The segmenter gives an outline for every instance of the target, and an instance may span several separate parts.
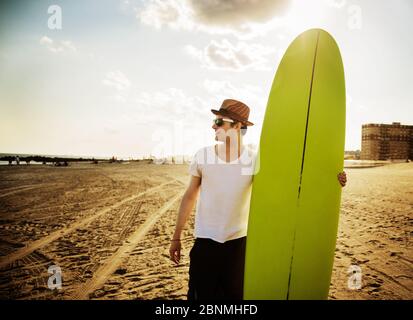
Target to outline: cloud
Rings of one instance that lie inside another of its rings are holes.
[[[110,135],[117,135],[121,133],[122,132],[118,129],[117,129],[110,127],[104,127],[103,129],[105,133],[109,134]]]
[[[109,98],[117,102],[126,103],[128,99],[131,83],[127,77],[121,72],[121,71],[118,70],[114,71],[108,72],[102,82],[106,86],[111,87],[115,89],[115,93],[109,96]]]
[[[120,71],[108,72],[102,83],[107,86],[113,88],[115,92],[110,93],[107,97],[113,101],[122,103],[122,109],[121,113],[125,116],[125,121],[132,122],[136,125],[142,125],[156,124],[169,125],[183,121],[191,123],[208,119],[209,107],[205,100],[198,96],[186,94],[182,89],[171,87],[163,90],[147,91],[141,90],[136,86],[134,86]]]
[[[71,51],[76,52],[77,50],[76,48],[71,41],[61,41],[62,46],[66,49],[71,50]]]
[[[261,23],[269,21],[275,16],[281,16],[286,10],[290,1],[286,0],[223,0],[209,1],[189,0],[189,4],[193,8],[195,17],[196,20],[205,24],[212,25],[226,26],[230,27],[234,26],[238,26],[248,22]]]
[[[107,73],[105,79],[101,82],[105,85],[108,86],[113,87],[118,91],[124,91],[130,88],[131,84],[129,80],[121,71],[117,70],[118,71],[112,71]]]
[[[139,92],[134,99],[134,103],[140,110],[139,118],[145,117],[144,121],[159,122],[168,122],[172,123],[177,121],[181,121],[187,119],[193,121],[205,119],[209,110],[205,101],[197,96],[188,96],[183,90],[173,87],[162,91],[146,92]]]
[[[220,80],[215,80],[205,79],[203,83],[203,87],[207,90],[208,93],[215,94],[222,94],[230,97],[230,96],[234,97],[242,95],[242,92],[246,92],[250,97],[258,98],[263,93],[263,89],[260,87],[252,85],[247,85],[249,84],[244,85],[240,88],[235,87],[233,84],[228,81]]]
[[[165,26],[175,29],[193,29],[193,23],[191,20],[191,15],[190,8],[186,5],[185,1],[171,0],[163,1],[165,0],[151,0],[148,4],[143,10],[137,13],[137,17],[140,19],[142,23],[155,27],[156,29],[160,29]]]
[[[269,70],[269,68],[265,66],[269,56],[273,56],[276,52],[276,48],[260,45],[262,44],[250,44],[243,42],[239,42],[235,45],[226,39],[220,41],[213,40],[203,49],[199,49],[191,45],[187,45],[184,49],[186,53],[193,57],[201,62],[202,67],[209,69],[222,69],[238,71],[242,71],[248,68],[252,68],[256,70]]]
[[[248,38],[267,33],[275,26],[270,22],[276,17],[282,16],[286,11],[289,6],[290,0],[216,0],[210,1],[188,0],[152,0],[142,9],[137,11],[137,18],[144,24],[160,29],[163,27],[168,27],[176,30],[201,31],[213,34],[232,34],[240,38]]]
[[[51,45],[53,44],[53,40],[47,37],[48,36],[44,36],[40,39],[40,43],[43,45]]]
[[[77,52],[77,49],[72,42],[67,40],[63,40],[57,43],[57,42],[46,36],[43,36],[39,41],[40,44],[44,46],[51,52],[56,53],[68,51],[73,52]]]
[[[231,82],[223,80],[215,80],[205,79],[203,83],[204,89],[211,95],[220,99],[226,99],[230,98],[242,100],[246,100],[255,102],[260,101],[264,101],[267,97],[264,95],[263,88],[249,84],[245,84],[239,87],[234,86]]]

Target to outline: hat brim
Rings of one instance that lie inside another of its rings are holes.
[[[254,125],[253,123],[249,121],[233,115],[232,114],[230,115],[223,110],[219,110],[211,109],[211,112],[216,115],[226,116],[234,120],[236,120],[241,122],[245,125],[250,126]]]

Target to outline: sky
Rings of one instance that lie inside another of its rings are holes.
[[[335,38],[340,48],[345,70],[347,103],[345,150],[361,149],[361,125],[365,123],[392,123],[413,124],[412,100],[413,46],[411,34],[413,27],[413,2],[409,0],[218,0],[210,1],[188,0],[96,0],[45,1],[15,0],[0,2],[0,153],[19,153],[134,158],[152,155],[159,157],[174,154],[192,155],[200,148],[214,143],[211,108],[218,109],[225,98],[239,99],[250,107],[250,119],[255,125],[249,128],[244,143],[258,144],[267,101],[277,67],[284,52],[297,35],[310,28],[324,28]]]

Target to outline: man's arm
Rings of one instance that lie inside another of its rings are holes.
[[[196,176],[192,176],[188,187],[182,199],[179,210],[176,224],[175,231],[172,238],[170,249],[170,256],[171,260],[178,264],[180,259],[180,255],[181,247],[180,239],[182,231],[189,216],[193,209],[197,199],[201,183],[201,178]]]

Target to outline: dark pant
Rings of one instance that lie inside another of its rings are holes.
[[[204,238],[196,238],[195,243],[190,252],[189,285],[187,296],[188,300],[222,299],[243,300],[243,289],[244,273],[245,253],[246,237],[236,239],[227,241],[223,244],[210,239]]]

